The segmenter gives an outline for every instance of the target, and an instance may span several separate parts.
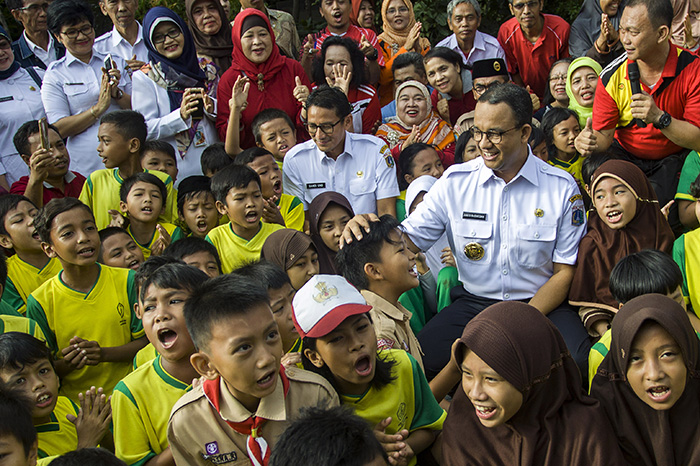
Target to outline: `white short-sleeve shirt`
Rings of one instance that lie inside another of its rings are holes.
[[[518,174],[507,184],[485,165],[481,158],[449,168],[425,196],[424,200],[402,224],[412,241],[422,250],[427,250],[446,231],[459,272],[459,278],[466,290],[477,296],[499,300],[522,300],[531,298],[552,275],[554,263],[572,265],[576,263],[579,242],[586,232],[584,206],[578,187],[569,174],[538,159],[530,152],[528,158]]]
[[[51,63],[57,59],[56,51],[54,43],[54,39],[51,33],[49,33],[49,39],[46,51],[45,50],[31,41],[26,34],[26,31],[23,31],[22,33],[29,49],[33,52],[36,57],[40,60],[47,66]]]
[[[303,202],[305,211],[316,196],[327,191],[334,191],[343,194],[349,201],[355,213],[377,213],[377,200],[399,196],[399,191],[394,160],[386,144],[380,139],[374,136],[346,132],[344,152],[334,160],[318,149],[313,140],[296,145],[286,154],[284,164],[284,192],[298,197]]]
[[[449,36],[438,43],[437,46],[446,47],[456,51],[462,56],[464,64],[471,67],[475,61],[493,58],[500,58],[506,61],[505,53],[497,39],[487,34],[477,31],[474,40],[473,46],[468,56],[466,56],[459,46],[455,33]]]
[[[137,40],[133,46],[119,33],[115,27],[110,31],[102,35],[95,40],[94,49],[104,55],[111,53],[113,57],[118,56],[125,60],[131,60],[136,53],[136,59],[146,63],[149,61],[148,57],[148,53],[143,36],[142,26],[137,21],[138,30]]]
[[[89,64],[82,62],[67,51],[64,57],[54,62],[48,67],[43,82],[41,94],[48,121],[52,124],[63,118],[84,112],[97,103],[101,84],[103,63],[106,56],[94,50]],[[78,172],[86,177],[94,171],[104,167],[96,151],[98,143],[97,135],[100,121],[96,121],[93,125],[82,132],[67,139],[67,147],[71,160],[70,169]],[[131,94],[131,80],[127,73],[122,72],[119,87],[124,93]],[[119,70],[123,70],[125,66],[124,60],[117,56],[112,56]],[[107,112],[121,109],[113,98]]]

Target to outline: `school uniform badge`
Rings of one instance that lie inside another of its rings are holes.
[[[480,244],[475,242],[469,242],[464,248],[464,252],[467,258],[474,261],[479,261],[484,257],[485,253],[484,247]]]
[[[584,207],[581,205],[575,205],[572,209],[572,226],[579,226],[583,225],[585,220],[585,216]]]

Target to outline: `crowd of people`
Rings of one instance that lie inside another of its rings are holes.
[[[15,41],[0,27],[0,248],[0,464],[24,465],[426,465],[686,465],[700,463],[700,60],[700,8],[688,0],[585,0],[573,24],[543,11],[543,0],[507,0],[511,15],[494,37],[479,30],[483,14],[478,0],[450,0],[446,14],[451,35],[431,45],[409,0],[321,0],[319,10],[326,26],[302,38],[290,13],[268,8],[262,0],[241,0],[240,12],[231,12],[228,0],[185,0],[185,17],[159,5],[137,18],[138,0],[98,0],[114,28],[97,38],[92,7],[82,0],[4,0],[23,32]]]

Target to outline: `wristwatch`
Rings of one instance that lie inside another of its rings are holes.
[[[367,59],[371,61],[376,61],[378,58],[378,52],[375,48],[371,54],[366,56]]]
[[[659,119],[658,122],[654,123],[653,126],[658,129],[661,130],[665,129],[671,124],[672,118],[670,114],[666,112],[664,112]]]

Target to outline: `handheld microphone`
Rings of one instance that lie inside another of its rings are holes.
[[[642,92],[640,82],[640,74],[638,65],[636,61],[632,61],[632,62],[628,64],[628,74],[632,92],[632,94],[639,94]],[[634,123],[640,128],[644,128],[648,125],[645,122],[639,119],[635,118]]]

